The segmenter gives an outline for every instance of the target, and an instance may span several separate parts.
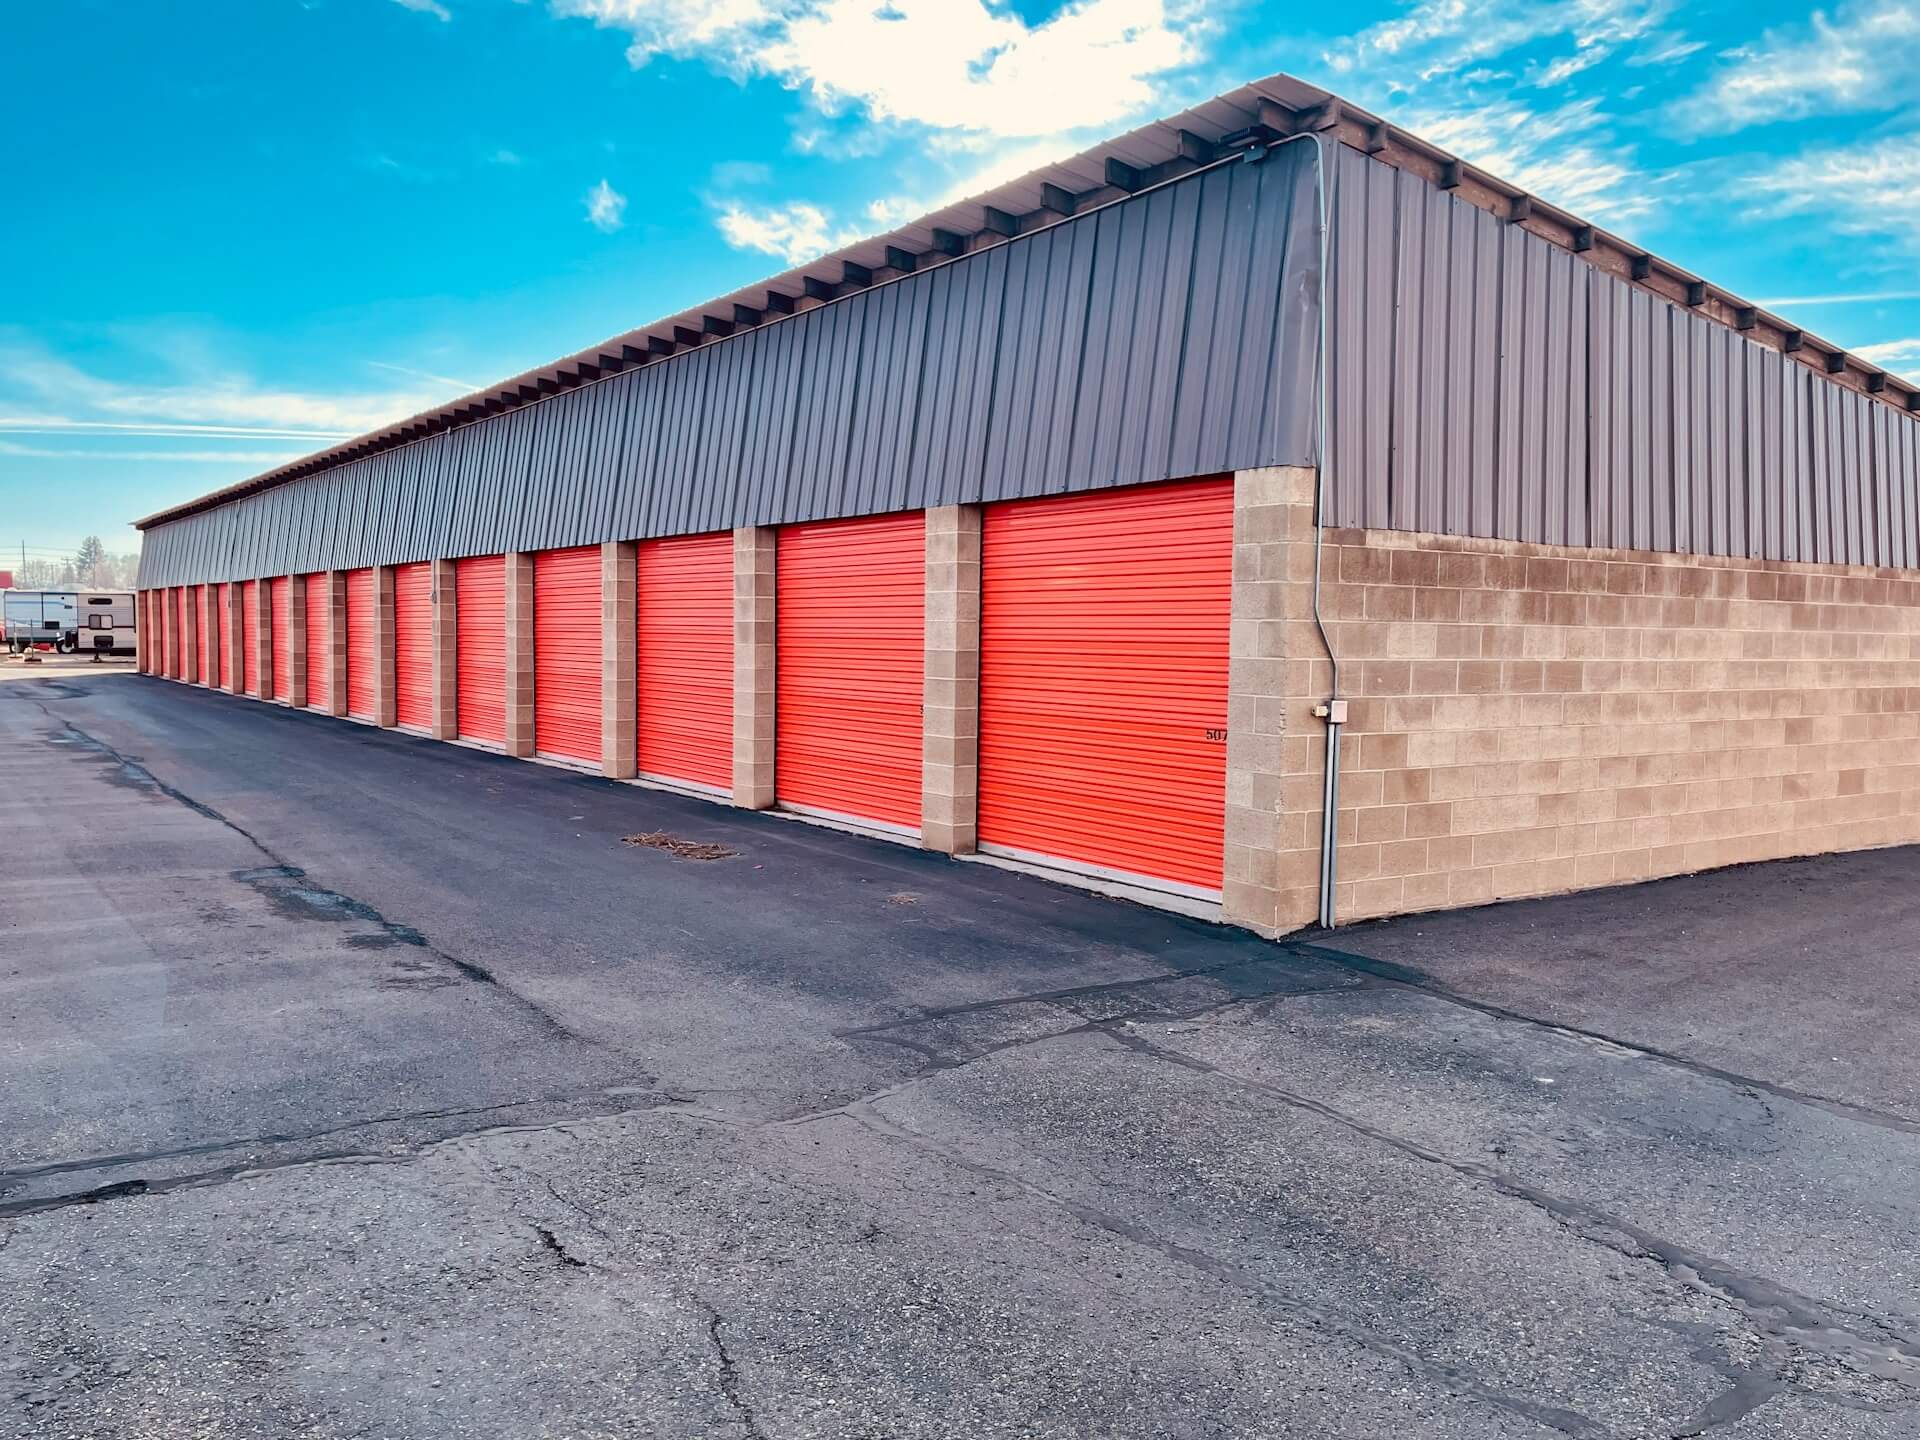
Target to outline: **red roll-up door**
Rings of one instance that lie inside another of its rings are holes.
[[[777,540],[776,664],[776,797],[782,804],[918,830],[921,814],[925,546],[923,514],[914,513],[784,527]]]
[[[987,508],[983,527],[978,836],[984,847],[1213,892],[1222,881],[1233,500],[1230,476],[1084,495],[1014,502]]]
[[[231,684],[230,631],[232,625],[231,612],[231,583],[223,582],[217,587],[216,608],[219,618],[219,640],[214,657],[218,684],[223,690]]]
[[[732,781],[733,619],[733,539],[731,531],[645,542],[637,548],[637,767],[645,775],[730,789]]]
[[[271,696],[284,701],[291,697],[290,670],[290,579],[284,575],[269,580],[270,637],[271,651]]]
[[[419,562],[394,568],[394,598],[396,721],[400,725],[430,731],[433,723],[432,564]]]
[[[455,562],[456,702],[457,733],[462,738],[501,746],[505,741],[505,576],[503,555],[463,558]]]
[[[536,553],[533,559],[534,589],[534,741],[537,754],[598,763],[601,758],[602,601],[600,548],[592,546]]]
[[[212,587],[202,585],[192,587],[190,604],[193,611],[197,634],[197,643],[193,678],[201,684],[212,684],[211,662],[212,649],[209,643],[209,599]]]
[[[248,695],[260,695],[260,679],[258,649],[256,642],[258,581],[251,580],[243,582],[241,589],[241,616],[240,633],[242,642],[243,688]]]
[[[329,708],[329,625],[326,575],[323,571],[304,575],[304,624],[306,639],[306,688],[308,708],[325,710]]]
[[[173,616],[174,630],[173,661],[170,674],[177,679],[186,679],[190,677],[192,658],[187,642],[186,625],[189,601],[187,589],[176,587],[173,593]]]
[[[374,572],[370,567],[348,571],[346,578],[346,624],[347,714],[365,719],[375,719],[377,662]]]

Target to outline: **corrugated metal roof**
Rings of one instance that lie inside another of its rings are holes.
[[[155,526],[142,552],[141,583],[151,586],[549,548],[1095,489],[1261,465],[1314,463],[1321,248],[1314,149],[1299,142],[1259,148],[1257,165],[1230,159],[1058,224],[699,349],[400,446],[353,458]]]
[[[632,330],[459,399],[134,522],[143,528],[601,378],[606,374],[702,350],[738,327],[763,324],[902,273],[897,261],[922,269],[984,244],[1059,222],[1063,198],[1075,214],[1123,197],[1134,182],[1166,179],[1207,162],[1222,143],[1258,126],[1273,136],[1317,129],[1539,235],[1596,266],[1810,364],[1840,364],[1834,379],[1909,410],[1920,410],[1920,390],[1579,218],[1490,175],[1316,86],[1278,73],[1246,85],[801,266]]]

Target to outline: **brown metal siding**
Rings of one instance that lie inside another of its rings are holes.
[[[143,585],[364,566],[811,521],[1101,488],[1265,464],[1313,462],[1319,250],[1312,149],[1290,144],[1258,164],[1231,163],[695,350],[146,531]]]
[[[1920,424],[1726,328],[1658,298],[1407,173],[1342,149],[1333,170],[1333,253],[1328,287],[1332,327],[1329,517],[1332,523],[1549,543],[1904,567],[1920,566]]]

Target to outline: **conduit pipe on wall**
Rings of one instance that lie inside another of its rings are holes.
[[[1325,929],[1337,925],[1337,826],[1341,732],[1347,717],[1347,703],[1340,695],[1340,664],[1322,615],[1322,577],[1327,475],[1330,467],[1329,418],[1330,305],[1327,285],[1331,255],[1327,181],[1327,139],[1321,134],[1308,132],[1289,136],[1275,143],[1270,149],[1296,141],[1308,141],[1314,150],[1319,247],[1319,325],[1316,371],[1316,463],[1314,560],[1312,584],[1312,615],[1331,667],[1328,698],[1313,711],[1326,725],[1319,891],[1319,924]],[[1248,151],[1247,160],[1255,160],[1268,151]]]

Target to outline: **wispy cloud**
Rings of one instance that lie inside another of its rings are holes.
[[[1920,73],[1920,7],[1911,0],[1858,0],[1841,6],[1832,18],[1816,10],[1807,25],[1767,31],[1757,43],[1725,52],[1723,65],[1703,89],[1679,103],[1676,113],[1693,128],[1708,133],[1731,131],[1753,125],[1816,115],[1890,109],[1915,100],[1915,76]]]
[[[850,234],[843,239],[822,207],[806,202],[755,206],[740,202],[726,202],[718,208],[714,222],[727,243],[737,249],[756,251],[777,256],[791,266],[798,265],[860,237]]]
[[[94,421],[73,418],[61,415],[27,415],[0,415],[0,432],[46,435],[111,435],[116,437],[269,440],[332,441],[350,438],[356,431],[291,430],[272,426],[238,427],[211,425]]]
[[[1626,105],[1632,91],[1598,69],[1605,63],[1667,64],[1689,53],[1695,44],[1671,28],[1672,0],[1418,0],[1393,18],[1370,25],[1328,47],[1321,58],[1337,87],[1361,100],[1373,99],[1397,122],[1493,173],[1574,212],[1612,224],[1649,213],[1664,177],[1643,173],[1632,145],[1616,133],[1615,116],[1602,106]]]
[[[251,466],[271,466],[297,459],[307,452],[295,449],[266,451],[248,450],[139,450],[76,448],[70,449],[26,445],[0,439],[0,456],[66,461],[80,460],[137,463],[166,463],[243,464]]]
[[[868,121],[1026,137],[1110,124],[1146,111],[1163,99],[1163,78],[1199,57],[1196,36],[1206,28],[1197,7],[1174,7],[1165,0],[1078,0],[1040,24],[1029,24],[1009,7],[981,0],[640,0],[554,0],[554,11],[629,33],[629,63],[642,67],[658,56],[702,59],[734,77],[768,76],[805,95],[816,110],[831,116],[855,110]]]
[[[1920,290],[1881,290],[1853,293],[1836,293],[1801,296],[1775,297],[1758,300],[1756,304],[1764,308],[1781,308],[1807,306],[1897,302],[1920,300]]]
[[[1920,375],[1920,337],[1857,346],[1852,350],[1855,355],[1868,362],[1905,375]]]
[[[459,393],[462,387],[442,383],[377,390],[312,392],[261,382],[247,374],[177,357],[194,354],[198,347],[192,337],[156,337],[152,347],[170,373],[159,383],[136,383],[112,379],[77,366],[18,333],[0,336],[0,392],[12,401],[0,401],[0,430],[16,433],[59,434],[113,433],[132,436],[291,440],[330,440],[360,433],[420,411]]]
[[[1596,100],[1589,99],[1538,111],[1515,101],[1492,102],[1455,110],[1409,109],[1398,118],[1408,129],[1494,174],[1574,213],[1608,223],[1622,223],[1643,215],[1652,209],[1661,180],[1638,171],[1628,152],[1610,141]]]
[[[407,366],[383,361],[371,360],[364,362],[371,368],[428,382],[434,385],[463,393],[471,392],[483,388],[483,382],[474,382],[428,372]]]
[[[615,190],[604,177],[585,195],[586,218],[595,228],[605,233],[611,233],[623,228],[625,210],[628,202],[626,196]]]
[[[1330,69],[1341,75],[1378,71],[1389,89],[1406,91],[1418,83],[1460,74],[1465,68],[1540,43],[1562,52],[1531,65],[1529,83],[1553,87],[1629,45],[1653,35],[1671,12],[1671,0],[1494,0],[1471,4],[1466,0],[1421,0],[1397,17],[1376,23],[1329,47],[1321,57]]]
[[[398,4],[408,10],[430,15],[443,22],[450,21],[451,15],[445,6],[436,0],[394,0]]]
[[[1898,249],[1920,255],[1920,131],[1849,146],[1809,151],[1748,175],[1745,182],[1751,217],[1765,219],[1807,214],[1816,215],[1825,228],[1841,234],[1880,237]]]

